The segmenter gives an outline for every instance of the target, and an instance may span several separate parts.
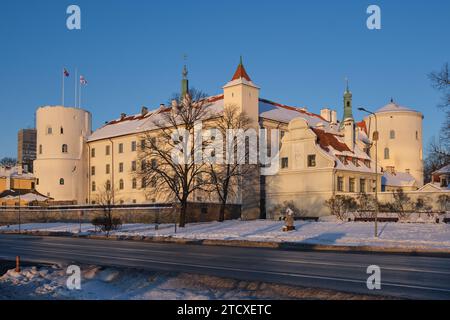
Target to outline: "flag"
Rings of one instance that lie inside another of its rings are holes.
[[[80,78],[80,84],[83,85],[87,85],[87,81],[84,77],[84,76],[81,75]]]
[[[63,73],[65,77],[69,77],[69,71],[68,73],[67,69],[64,68],[64,69]]]

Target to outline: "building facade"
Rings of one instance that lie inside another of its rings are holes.
[[[269,212],[278,204],[292,200],[300,209],[308,211],[308,215],[323,215],[328,213],[323,202],[335,194],[356,194],[362,192],[370,193],[381,189],[384,168],[389,168],[412,175],[418,187],[421,183],[422,139],[421,114],[411,110],[379,110],[378,128],[380,133],[378,151],[389,148],[389,158],[379,158],[379,171],[375,172],[372,137],[373,125],[370,117],[358,122],[353,118],[352,94],[347,86],[343,96],[343,120],[338,122],[337,111],[326,107],[316,114],[303,107],[289,106],[260,97],[260,88],[251,80],[241,60],[230,81],[225,84],[221,93],[207,98],[211,114],[219,118],[227,105],[236,106],[252,120],[255,128],[265,128],[270,136],[272,130],[279,130],[281,138],[279,148],[279,170],[272,175],[262,175],[259,171],[243,182],[240,194],[232,202],[241,204],[247,218],[258,218]],[[131,115],[122,114],[91,133],[90,113],[81,109],[58,106],[39,108],[37,112],[37,159],[34,164],[38,192],[60,201],[75,201],[80,204],[95,203],[101,191],[108,188],[114,192],[114,203],[148,203],[170,201],[170,194],[165,198],[152,192],[152,186],[138,178],[136,173],[145,163],[139,162],[137,156],[146,135],[157,129],[154,124],[163,112],[169,112],[174,106],[161,105],[153,110],[143,107],[139,113]],[[218,201],[212,195],[193,194],[191,201]],[[182,91],[188,91],[187,71],[183,70]],[[396,131],[394,140],[390,135],[393,127]]]
[[[18,133],[18,141],[17,160],[19,165],[26,171],[32,173],[33,171],[33,163],[36,158],[36,133],[37,135],[36,129],[21,129]]]

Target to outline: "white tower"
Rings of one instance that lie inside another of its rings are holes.
[[[417,183],[417,187],[423,186],[423,158],[422,127],[423,115],[419,112],[397,104],[392,99],[390,103],[375,112],[377,116],[379,136],[378,147],[378,157],[379,163],[384,170],[393,169],[397,172],[409,172],[415,179]],[[374,116],[372,115],[364,119],[369,132],[369,136],[371,137],[375,128]],[[372,154],[375,151],[371,150]],[[372,158],[375,155],[371,154]]]
[[[43,194],[51,197],[56,201],[71,201],[75,200],[78,204],[83,204],[87,202],[88,186],[88,159],[86,139],[91,133],[91,114],[83,109],[59,106],[45,106],[37,109],[36,114],[37,144],[36,160],[34,161],[35,171],[34,173],[37,179],[36,186],[37,191]]]

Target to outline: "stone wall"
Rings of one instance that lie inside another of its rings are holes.
[[[33,209],[22,207],[20,210],[20,217],[21,223],[71,222],[73,223],[84,222],[89,222],[95,217],[105,214],[102,208],[93,208],[81,209],[76,207],[63,209],[41,208],[33,208]],[[179,211],[176,207],[167,206],[165,207],[144,207],[128,208],[118,207],[112,209],[113,216],[121,218],[122,223],[171,223],[178,221]],[[210,203],[188,203],[187,223],[200,222],[217,221],[219,214],[220,204]],[[19,209],[7,208],[0,208],[0,225],[17,224],[19,220]],[[225,212],[225,220],[240,218],[241,210],[239,205],[227,205]]]

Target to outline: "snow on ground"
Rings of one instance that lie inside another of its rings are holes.
[[[359,246],[363,245],[374,246],[428,249],[450,249],[450,225],[442,223],[436,224],[402,223],[378,223],[379,238],[374,238],[374,226],[373,222],[305,221],[295,221],[296,231],[282,232],[283,221],[257,220],[250,221],[230,220],[224,222],[193,223],[187,224],[185,228],[177,228],[176,234],[173,224],[160,224],[157,231],[154,224],[124,224],[120,230],[110,233],[114,235],[139,236],[156,236],[191,239],[245,240],[252,241],[262,241],[291,242],[313,244]],[[25,224],[21,226],[22,230],[56,232],[66,232],[79,233],[80,225],[75,223],[37,223],[35,224]],[[90,224],[81,224],[81,234],[94,234],[94,227]],[[17,230],[18,225],[1,226],[0,231]]]
[[[143,271],[134,269],[106,268],[95,266],[81,266],[81,290],[69,290],[66,285],[68,277],[66,273],[66,266],[42,266],[40,267],[27,267],[17,274],[13,268],[0,277],[0,300],[11,299],[70,299],[109,300],[113,299],[142,300],[172,300],[177,299],[196,300],[219,299],[223,300],[232,299],[381,299],[376,297],[337,292],[329,290],[313,289],[259,282],[241,281],[232,279],[193,274]]]

